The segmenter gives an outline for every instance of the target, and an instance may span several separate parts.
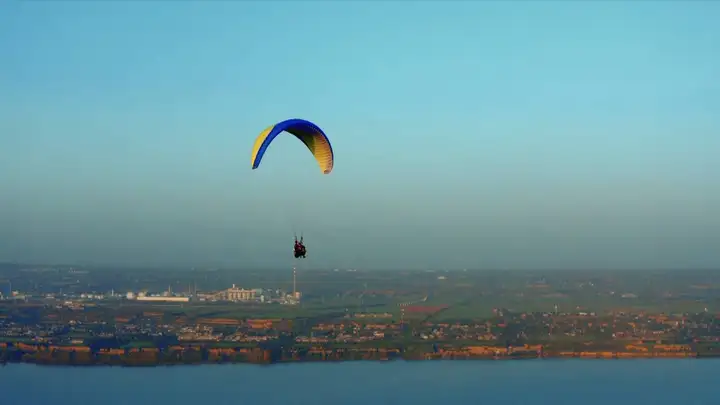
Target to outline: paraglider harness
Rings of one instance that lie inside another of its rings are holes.
[[[306,258],[307,251],[303,241],[303,237],[301,236],[300,240],[297,239],[297,236],[295,236],[294,251],[294,256],[296,259],[299,258]]]

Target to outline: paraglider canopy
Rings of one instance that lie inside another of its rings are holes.
[[[334,154],[329,140],[325,134],[318,126],[311,122],[303,119],[288,119],[265,129],[257,138],[252,151],[251,162],[253,170],[258,168],[267,149],[274,139],[281,133],[286,132],[293,135],[305,144],[315,158],[324,174],[328,174],[333,170],[334,162]]]

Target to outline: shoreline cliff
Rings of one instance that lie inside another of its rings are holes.
[[[0,363],[29,363],[41,365],[84,366],[110,366],[143,367],[185,365],[249,363],[254,364],[268,364],[302,362],[373,361],[411,360],[502,360],[572,358],[578,359],[697,358],[719,357],[713,353],[705,353],[691,350],[687,345],[670,345],[654,350],[599,351],[560,351],[548,350],[541,345],[511,348],[488,346],[471,346],[447,349],[442,348],[426,351],[410,348],[387,348],[357,347],[334,348],[293,346],[288,348],[239,347],[215,347],[211,344],[197,344],[179,345],[162,348],[149,347],[131,348],[113,348],[93,350],[87,345],[59,346],[21,343],[15,344],[2,343],[0,347]]]

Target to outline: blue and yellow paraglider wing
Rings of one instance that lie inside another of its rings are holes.
[[[332,171],[334,164],[334,154],[329,140],[322,130],[316,125],[308,121],[300,119],[290,119],[271,126],[264,130],[257,138],[253,147],[251,159],[252,169],[257,169],[267,149],[277,135],[283,132],[287,132],[293,135],[303,142],[311,152],[315,158],[324,174],[328,174]]]

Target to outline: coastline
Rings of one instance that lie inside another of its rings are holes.
[[[539,350],[528,350],[522,347],[512,349],[501,347],[477,346],[438,350],[430,352],[397,348],[364,348],[356,347],[334,348],[310,347],[271,348],[255,347],[215,347],[205,344],[168,347],[162,349],[150,347],[138,348],[122,348],[93,350],[87,346],[51,346],[21,344],[4,344],[0,349],[0,364],[25,363],[52,366],[101,366],[148,367],[213,364],[238,364],[243,363],[264,365],[290,363],[365,361],[386,361],[469,360],[492,361],[515,360],[570,359],[601,359],[608,360],[631,359],[698,359],[719,358],[718,354],[686,350],[685,346],[673,351],[550,351],[540,346]]]

